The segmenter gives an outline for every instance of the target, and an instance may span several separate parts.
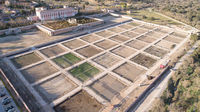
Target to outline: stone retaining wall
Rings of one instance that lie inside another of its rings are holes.
[[[74,26],[61,29],[55,30],[49,28],[41,24],[36,24],[36,26],[37,28],[51,36],[57,35],[68,32],[72,31],[76,31],[77,30],[91,27],[102,24],[103,22],[104,24],[104,21],[100,19],[89,17],[87,15],[87,18],[89,18],[97,20],[96,22],[87,23],[85,24],[81,24],[77,26]]]
[[[32,25],[24,26],[23,27],[11,28],[3,30],[0,30],[0,36],[6,35],[17,34],[23,32],[24,32],[31,29],[36,28],[35,24]]]

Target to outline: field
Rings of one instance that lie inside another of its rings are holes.
[[[39,64],[23,70],[21,71],[23,75],[29,83],[33,83],[43,78],[53,74],[54,72],[55,74],[58,70],[49,63],[48,62],[44,62],[44,63]]]
[[[59,105],[55,107],[55,111],[58,112],[67,112],[65,111],[70,112],[98,112],[103,106],[93,98],[86,92],[84,91],[82,91],[78,93],[73,96],[64,102]]]
[[[77,50],[76,52],[77,52],[82,55],[88,58],[93,56],[101,52],[102,50],[96,48],[92,46],[88,46]]]
[[[82,64],[76,67],[71,69],[70,71],[69,69],[69,73],[73,75],[75,77],[81,81],[83,81],[83,82],[89,79],[90,78],[94,77],[96,75],[101,71],[90,64],[86,62]]]
[[[96,34],[103,37],[109,37],[113,35],[114,33],[110,31],[104,31],[106,30],[95,33]]]
[[[13,63],[17,68],[21,68],[26,66],[37,62],[42,60],[41,56],[40,58],[36,53],[30,53],[25,55],[24,55],[11,59],[11,60]]]
[[[144,21],[153,23],[158,24],[164,25],[171,24],[176,25],[180,25],[180,24],[172,20],[157,14],[157,13],[152,11],[146,10],[135,10],[134,12],[129,15],[132,16],[134,18],[139,19]]]
[[[128,57],[136,52],[137,51],[126,46],[120,46],[118,47],[117,48],[112,50],[111,52],[112,52],[116,54],[125,58]]]
[[[131,59],[132,61],[145,67],[149,68],[153,66],[153,64],[155,64],[157,60],[152,58],[149,56],[143,54],[139,54],[137,55]]]
[[[165,33],[170,33],[172,31],[169,29],[161,28],[157,28],[159,29],[154,30],[160,33],[167,34]]]
[[[144,35],[146,36],[141,36],[136,39],[141,40],[145,42],[150,43],[155,42],[153,41],[158,40],[156,39],[151,37]]]
[[[135,27],[131,25],[127,25],[125,24],[118,27],[125,29],[131,29]]]
[[[124,42],[130,39],[126,37],[121,35],[116,35],[114,36],[113,36],[109,39],[116,41],[117,42],[121,42],[119,43]]]
[[[154,46],[152,46],[148,48],[144,50],[144,51],[148,53],[162,58],[163,57],[169,52],[167,51],[162,49]]]
[[[145,74],[145,70],[133,64],[129,63],[126,63],[122,64],[122,65],[115,69],[114,68],[114,72],[127,79],[133,82],[137,79],[137,77],[143,74],[144,72]]]
[[[138,33],[130,32],[132,31],[128,31],[123,33],[122,34],[122,35],[132,38],[134,38],[140,35]]]
[[[150,36],[154,38],[161,38],[162,36],[163,35],[155,31],[151,31],[153,32],[148,32],[146,35]]]
[[[132,23],[128,23],[128,25],[135,26],[135,27],[141,25],[140,23],[136,23],[130,22]]]
[[[66,77],[66,76],[62,74],[60,75],[59,75],[50,79],[49,79],[42,83],[38,85],[37,85],[34,87],[39,93],[46,102],[50,103],[56,99],[63,96],[65,94],[69,92],[75,88],[77,87],[77,85]]]
[[[173,32],[172,35],[178,37],[182,38],[186,38],[187,34],[182,32]]]
[[[117,45],[118,44],[109,40],[104,40],[96,43],[95,44],[95,45],[104,49],[105,49],[105,50]]]
[[[71,49],[73,49],[86,45],[86,43],[80,40],[76,39],[63,43],[63,45]]]
[[[88,42],[93,42],[97,41],[101,39],[101,37],[94,35],[90,34],[90,35],[85,36],[80,39],[87,41]]]
[[[131,41],[126,43],[126,45],[127,45],[134,48],[139,50],[145,47],[146,45],[147,47],[147,43],[144,42],[139,40],[133,40]]]
[[[92,84],[90,85],[92,89],[105,98],[109,101],[111,101],[112,100],[114,96],[119,95],[119,94],[122,90],[126,88],[126,85],[125,85],[121,82],[115,78],[110,75],[107,75],[103,77]]]
[[[132,30],[133,32],[140,33],[145,33],[149,31],[148,29],[140,28],[136,28]]]
[[[176,44],[180,43],[183,39],[175,37],[175,36],[170,35],[165,38],[164,39],[171,42],[176,43],[178,43]]]
[[[49,58],[50,57],[52,57],[60,54],[66,51],[67,50],[65,50],[60,47],[56,45],[56,46],[49,47],[41,50],[39,51]]]
[[[75,64],[81,61],[81,59],[73,54],[72,53],[68,53],[66,54],[53,59],[53,61],[61,67],[64,68],[66,68]]]
[[[174,48],[176,45],[177,44],[164,40],[162,40],[157,43],[156,44],[156,45],[169,50]]]
[[[120,59],[114,55],[110,53],[106,53],[104,54],[99,56],[94,59],[93,60],[99,64],[107,68],[109,68],[116,64],[116,63],[120,61]]]
[[[117,33],[119,33],[123,31],[124,30],[118,27],[114,27],[116,28],[111,28],[107,30]]]

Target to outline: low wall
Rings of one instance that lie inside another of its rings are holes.
[[[138,107],[138,105],[140,105],[150,93],[154,88],[155,90],[155,88],[165,76],[165,74],[170,68],[168,65],[157,78],[146,88],[142,94],[140,94],[140,96],[135,100],[137,101],[135,101],[130,105],[126,111],[127,112],[134,112]]]
[[[83,24],[76,26],[74,26],[66,28],[55,30],[49,28],[41,24],[36,24],[36,26],[37,28],[51,36],[62,34],[68,32],[75,30],[75,31],[81,29],[92,27],[97,25],[105,23],[104,22],[104,21],[100,19],[90,17],[86,17],[89,18],[94,19],[98,21],[94,22]]]
[[[36,28],[35,24],[31,25],[21,27],[11,28],[3,30],[0,30],[0,36],[6,35],[17,34],[23,32],[24,32],[31,29]]]

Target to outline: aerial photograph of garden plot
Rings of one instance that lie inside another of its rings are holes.
[[[177,49],[180,43],[181,43],[186,39],[187,33],[178,31],[171,28],[167,28],[162,26],[136,21],[128,21],[130,22],[123,23],[101,30],[57,42],[27,51],[9,56],[4,59],[7,64],[14,70],[16,74],[29,89],[41,105],[47,106],[57,112],[105,112],[115,105],[119,104],[126,101],[125,99],[132,91],[136,91],[135,88],[149,75],[162,63],[164,58],[168,56],[168,54]],[[48,23],[49,27],[55,23]],[[80,20],[76,20],[80,23],[85,22]]]

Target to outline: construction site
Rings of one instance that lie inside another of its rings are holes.
[[[166,61],[171,54],[175,53],[178,48],[186,42],[189,36],[188,32],[176,30],[171,28],[143,22],[135,20],[130,21],[104,29],[70,39],[59,42],[39,48],[36,48],[25,52],[12,55],[3,58],[4,63],[13,70],[15,74],[23,84],[27,87],[34,99],[28,102],[37,102],[41,107],[38,108],[46,108],[48,112],[52,111],[61,112],[107,112],[117,108],[119,112],[127,110],[119,106],[115,108],[117,104],[127,103],[125,99],[131,94],[137,93],[141,95],[141,91],[137,91],[137,88],[147,79],[146,75],[151,75],[162,63]],[[33,111],[39,111],[34,106],[29,109]],[[22,91],[27,91],[22,88]]]

